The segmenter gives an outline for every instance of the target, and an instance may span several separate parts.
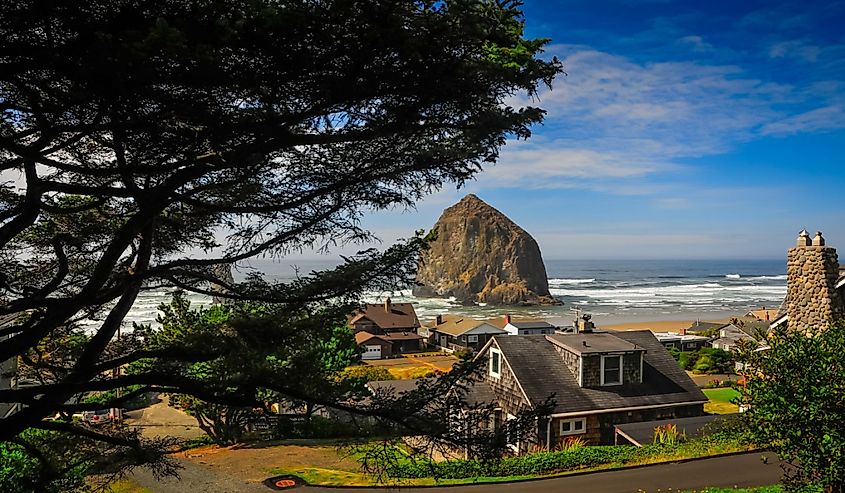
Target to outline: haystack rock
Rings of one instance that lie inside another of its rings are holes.
[[[435,225],[438,237],[420,260],[416,280],[419,285],[414,290],[414,296],[431,297],[454,297],[463,304],[484,303],[508,305],[531,304],[557,304],[556,300],[550,295],[546,271],[537,242],[524,230],[500,212],[475,196],[471,194],[464,197],[461,201],[445,210]]]

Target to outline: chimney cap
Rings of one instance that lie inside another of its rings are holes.
[[[812,245],[815,246],[825,246],[825,241],[822,235],[822,231],[817,231],[815,236],[812,241]]]
[[[809,234],[806,229],[802,229],[799,233],[796,243],[797,246],[810,246],[811,242]]]

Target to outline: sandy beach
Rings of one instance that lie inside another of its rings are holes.
[[[613,330],[640,330],[647,329],[653,332],[677,332],[682,329],[690,327],[695,320],[661,320],[659,321],[643,321],[626,323],[603,324],[597,328]],[[728,319],[721,319],[717,320],[703,320],[701,321],[727,323]]]

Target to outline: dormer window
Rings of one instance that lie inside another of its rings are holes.
[[[500,350],[494,348],[490,348],[489,353],[489,372],[491,376],[497,379],[501,377],[501,361],[502,359]]]
[[[601,386],[618,385],[622,384],[622,355],[603,355],[601,358]]]

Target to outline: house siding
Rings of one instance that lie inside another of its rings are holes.
[[[476,352],[485,346],[489,340],[499,334],[472,334],[478,337],[478,342],[469,342],[460,338],[468,336],[455,336],[439,332],[435,329],[428,329],[431,335],[428,340],[428,344],[437,347],[442,347],[449,350],[458,351],[471,350]],[[443,346],[440,339],[444,336],[448,337],[447,345]]]
[[[564,348],[557,345],[552,345],[555,350],[561,357],[564,364],[570,371],[577,380],[579,377],[579,362],[580,356],[567,350]]]
[[[507,362],[503,356],[502,361],[501,376],[497,379],[490,374],[488,365],[485,378],[498,399],[503,413],[507,414],[516,415],[521,412],[528,410],[529,406],[522,391]],[[491,346],[498,348],[495,343]]]

